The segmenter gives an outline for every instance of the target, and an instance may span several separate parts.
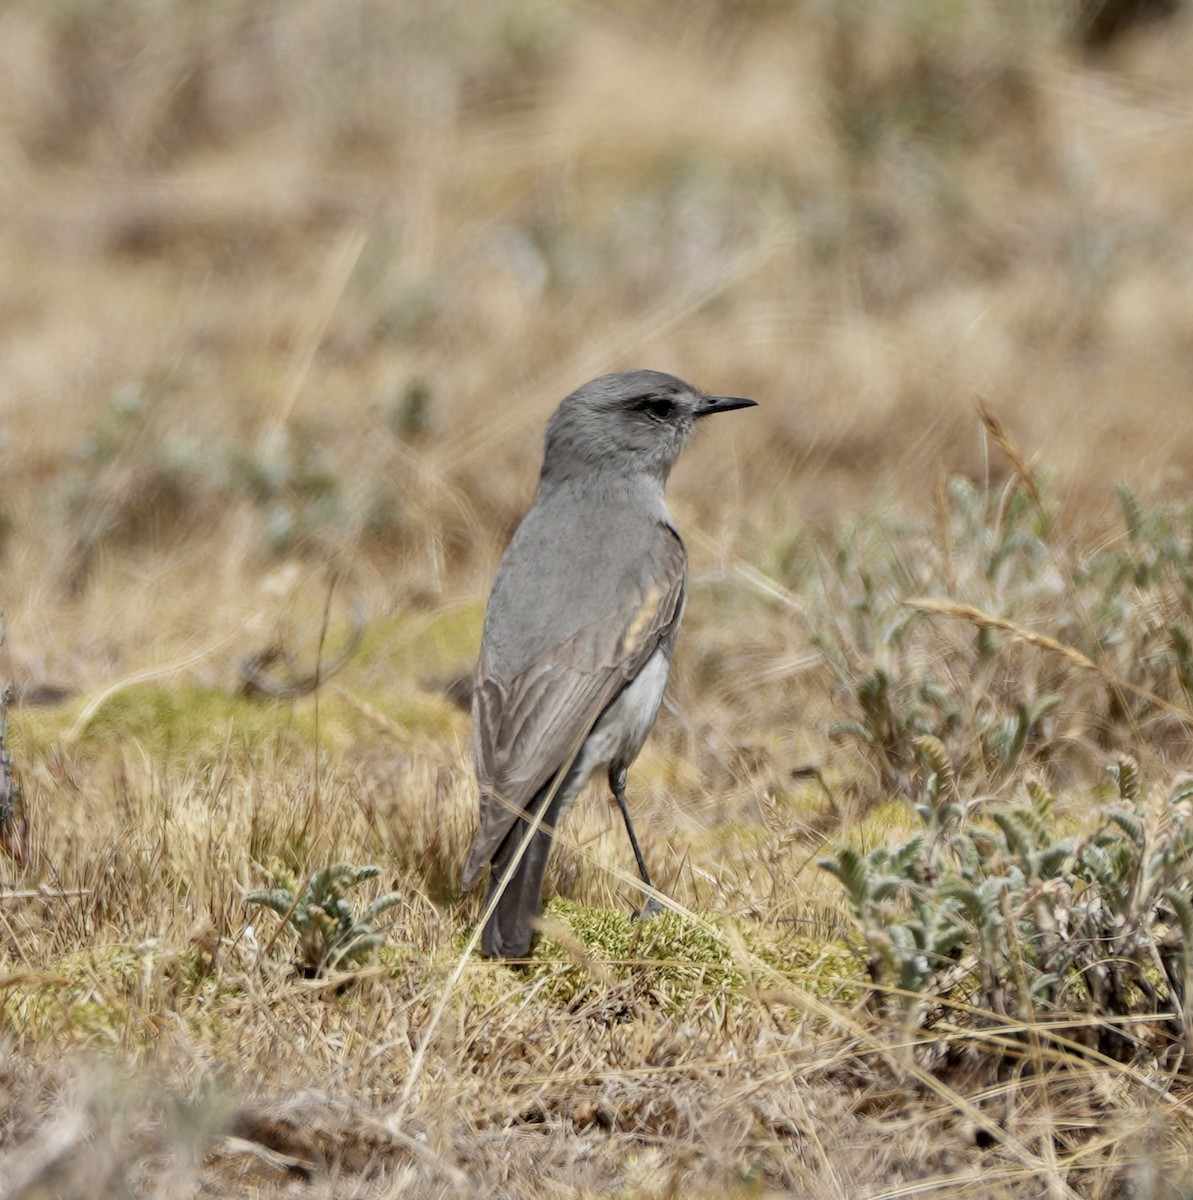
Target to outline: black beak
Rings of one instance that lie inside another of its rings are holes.
[[[709,415],[756,406],[756,402],[752,400],[738,397],[722,396],[706,396],[702,405],[697,408],[694,414],[696,418],[702,418]]]

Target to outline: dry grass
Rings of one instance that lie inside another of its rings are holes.
[[[994,1016],[942,993],[932,1024],[878,1015],[841,888],[814,864],[822,851],[903,836],[922,774],[915,739],[938,738],[967,805],[1014,799],[1034,771],[1074,825],[1107,802],[1100,773],[1124,752],[1157,789],[1189,762],[1189,515],[1179,508],[1193,455],[1188,389],[1193,330],[1192,19],[1188,11],[1089,53],[1068,38],[1065,5],[644,4],[257,2],[206,4],[10,3],[0,15],[0,560],[6,627],[0,674],[17,685],[8,738],[25,792],[27,862],[0,860],[0,1192],[7,1197],[192,1196],[1179,1197],[1193,1188],[1193,1123],[1181,1048],[1152,1042],[1118,1062],[1090,1050],[1089,1014]],[[759,409],[694,446],[672,481],[673,510],[692,550],[692,591],[667,711],[631,777],[631,798],[656,879],[686,912],[640,929],[625,837],[603,798],[575,813],[551,876],[550,935],[525,971],[461,958],[478,901],[455,890],[474,819],[466,721],[439,689],[474,658],[487,579],[533,487],[544,417],[583,378],[642,364],[761,401]],[[352,979],[297,979],[285,931],[244,901],[276,860],[299,874],[339,861],[382,866],[375,892],[401,891],[380,959]],[[358,604],[369,614],[364,644],[331,689],[284,704],[237,696],[240,661],[275,647],[312,666],[344,644]]]

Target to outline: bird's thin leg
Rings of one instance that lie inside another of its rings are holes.
[[[622,814],[641,878],[648,888],[654,888],[632,824],[625,793],[626,777],[626,768],[612,767],[609,772],[609,784]],[[642,909],[634,915],[640,919],[648,919],[664,911],[663,907],[653,895],[648,895]]]

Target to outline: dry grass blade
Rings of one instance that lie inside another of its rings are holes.
[[[975,398],[974,404],[984,427],[1013,466],[1017,475],[1029,494],[1038,512],[1047,525],[1047,515],[1035,474],[1016,444],[1006,432],[1002,425],[990,410],[985,400],[981,398]]]
[[[902,601],[907,607],[931,616],[942,616],[966,621],[976,627],[998,631],[1043,650],[1060,656],[1070,663],[1083,669],[1096,672],[1118,688],[1136,695],[1172,715],[1188,726],[1193,727],[1193,711],[1184,706],[1176,704],[1106,668],[1075,649],[1049,636],[1026,628],[1012,621],[985,612],[969,604],[925,598],[913,598]]]
[[[394,721],[376,707],[344,688],[339,687],[334,690],[336,695],[357,712],[375,729],[398,744],[402,744],[410,741],[410,732]]]
[[[1072,664],[1087,670],[1100,671],[1099,665],[1085,655],[1047,635],[1028,629],[1011,621],[985,612],[969,604],[925,598],[909,598],[902,602],[909,608],[930,615],[935,615],[964,620],[979,628],[984,628],[1006,633],[1017,639],[1052,653],[1058,654]]]
[[[354,229],[349,231],[328,258],[324,271],[321,293],[317,293],[310,314],[308,328],[302,336],[295,361],[285,387],[279,396],[271,421],[266,425],[264,434],[266,451],[271,451],[276,440],[291,421],[298,400],[309,376],[317,354],[327,334],[338,306],[368,242],[369,235],[366,229]]]
[[[148,668],[128,675],[100,690],[87,701],[64,736],[63,741],[68,744],[78,740],[95,716],[107,701],[122,691],[140,684],[163,678],[182,672],[208,660],[234,640],[237,634],[233,632],[222,635],[199,651],[173,662]]]

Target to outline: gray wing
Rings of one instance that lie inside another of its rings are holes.
[[[676,624],[682,614],[686,555],[677,532],[660,524],[662,535],[614,610],[600,620],[581,627],[508,682],[489,673],[483,650],[472,701],[473,750],[480,791],[480,826],[462,877],[462,886],[469,889],[495,853],[522,809],[577,751],[601,713],[628,682],[634,678]]]

